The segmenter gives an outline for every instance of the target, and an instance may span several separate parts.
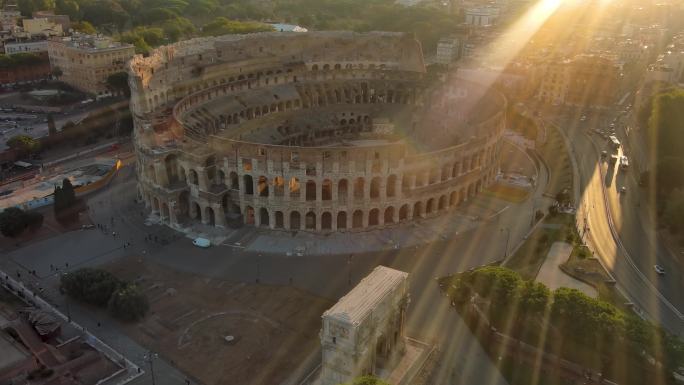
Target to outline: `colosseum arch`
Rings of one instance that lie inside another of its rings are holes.
[[[196,202],[193,201],[190,205],[190,217],[198,221],[202,221],[202,211],[200,205]]]
[[[436,210],[436,205],[435,198],[429,198],[426,203],[426,210],[425,214],[428,215],[433,214]]]
[[[321,229],[324,230],[331,230],[332,228],[332,214],[329,212],[323,212],[321,216]]]
[[[239,177],[236,171],[231,171],[229,175],[230,184],[230,188],[233,190],[239,190]]]
[[[448,204],[447,197],[446,195],[442,195],[439,199],[438,208],[439,211],[445,210],[448,208]]]
[[[362,210],[356,210],[353,212],[352,221],[352,228],[356,229],[361,228],[364,226],[364,215]]]
[[[189,172],[189,183],[194,185],[198,185],[199,183],[199,179],[197,171],[193,170],[195,169],[190,169]]]
[[[344,211],[339,211],[337,215],[337,228],[338,230],[347,228],[347,213]]]
[[[170,212],[169,207],[165,201],[161,206],[160,217],[163,223],[164,222],[170,222]]]
[[[259,222],[260,226],[265,227],[269,227],[270,225],[270,218],[269,214],[268,209],[267,209],[263,207],[259,209]]]
[[[450,195],[449,205],[452,207],[454,207],[459,204],[458,196],[458,192],[457,191],[453,191]]]
[[[180,193],[177,200],[178,214],[182,217],[189,217],[190,197],[190,193],[186,190]]]
[[[290,229],[293,230],[300,230],[301,228],[301,216],[299,212],[297,211],[292,211],[290,214]]]
[[[249,225],[254,225],[255,223],[255,211],[253,207],[248,205],[249,206],[245,206],[244,213],[244,219],[246,224]]]
[[[282,211],[276,211],[275,214],[275,228],[280,229],[284,228],[284,215]]]
[[[315,230],[316,228],[316,214],[312,211],[310,211],[306,214],[305,219],[305,229],[310,230]]]
[[[338,200],[342,201],[343,202],[347,200],[348,198],[348,183],[347,179],[343,178],[338,181]]]
[[[215,226],[216,222],[215,218],[215,214],[213,208],[209,206],[208,206],[206,207],[205,208],[205,213],[206,223],[210,226]]]
[[[244,194],[249,195],[253,195],[254,193],[254,187],[253,180],[252,176],[248,174],[244,174],[243,177]]]
[[[409,219],[409,205],[407,204],[403,204],[405,205],[402,205],[399,211],[399,221],[405,221]]]
[[[179,181],[178,170],[179,165],[178,162],[178,157],[174,154],[170,154],[165,158],[164,163],[167,174],[167,179],[170,185]]]
[[[390,206],[386,208],[384,214],[384,224],[390,224],[394,223],[394,207]]]
[[[413,219],[417,219],[423,217],[424,217],[423,209],[423,205],[421,201],[417,201],[419,202],[415,202],[413,210]]]
[[[374,208],[369,211],[368,225],[371,226],[378,226],[379,224],[379,209],[375,208]]]

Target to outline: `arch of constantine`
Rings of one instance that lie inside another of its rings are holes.
[[[216,227],[235,227],[243,224],[274,229],[326,232],[366,230],[438,215],[471,198],[494,180],[498,165],[506,102],[502,95],[462,79],[436,79],[426,72],[420,43],[406,34],[378,32],[365,33],[335,32],[282,33],[276,32],[192,39],[156,49],[147,57],[135,56],[128,65],[140,197],[167,224],[178,229],[197,222]]]

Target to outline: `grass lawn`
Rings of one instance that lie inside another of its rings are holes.
[[[572,189],[573,179],[572,167],[566,147],[562,138],[555,128],[548,127],[547,132],[547,141],[537,149],[539,153],[549,167],[549,182],[546,188],[545,193],[553,196],[564,189]]]
[[[560,214],[559,215],[549,216],[544,220],[528,238],[525,242],[507,262],[504,266],[517,272],[525,279],[534,279],[546,258],[552,244],[557,241],[568,241],[572,242],[577,239],[573,215]],[[571,237],[567,234],[573,234]]]
[[[496,183],[485,190],[482,194],[515,203],[519,203],[525,201],[529,195],[529,191],[525,189],[500,183]]]
[[[569,259],[563,266],[565,272],[574,277],[590,284],[596,288],[600,299],[607,301],[625,312],[631,312],[630,308],[626,306],[627,300],[617,289],[614,284],[610,283],[611,278],[597,259],[591,256],[590,252],[582,247],[575,247]]]

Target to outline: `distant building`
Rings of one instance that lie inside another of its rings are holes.
[[[624,40],[626,41],[619,42],[615,48],[615,51],[619,60],[624,63],[632,63],[640,61],[646,59],[650,51],[650,47],[646,44],[633,40]]]
[[[469,8],[465,10],[465,23],[469,25],[478,26],[489,26],[494,25],[499,16],[499,9],[495,7],[477,7],[475,8]]]
[[[5,42],[4,46],[6,55],[10,55],[20,53],[39,53],[48,51],[48,44],[47,40],[43,39],[18,39],[14,41],[9,41]]]
[[[57,24],[53,22],[46,18],[36,18],[32,19],[26,19],[22,20],[23,27],[25,32],[32,36],[43,36],[47,37],[54,36],[59,36],[63,35],[63,29],[61,24]]]
[[[13,27],[17,25],[18,21],[21,17],[21,13],[16,6],[6,5],[4,9],[0,10],[0,25],[2,28],[2,30],[9,30]]]
[[[33,19],[44,18],[53,23],[61,25],[62,29],[66,34],[69,30],[71,23],[70,19],[68,15],[56,15],[51,11],[37,11],[32,13]]]
[[[136,53],[133,45],[113,41],[111,38],[91,35],[76,34],[69,37],[53,38],[48,41],[48,52],[52,68],[59,68],[62,73],[61,80],[80,90],[97,95],[101,95],[107,92],[106,80],[109,75],[123,71],[126,62]]]
[[[571,105],[601,107],[606,107],[615,103],[620,80],[620,68],[613,60],[601,56],[591,55],[580,55],[570,60],[552,61],[546,62],[541,68],[539,99],[546,103],[556,105]]]
[[[50,64],[46,52],[42,54],[43,60],[37,61],[33,63],[18,66],[4,67],[0,64],[0,84],[4,84],[39,80],[48,78],[50,74]]]
[[[269,24],[276,30],[274,31],[283,32],[308,32],[308,29],[300,26],[298,25],[287,24],[277,23],[271,23],[273,24]]]
[[[461,57],[464,38],[455,36],[451,36],[442,38],[438,41],[436,55],[435,59],[437,63],[447,65],[457,60]]]

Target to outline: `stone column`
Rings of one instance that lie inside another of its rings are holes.
[[[290,187],[290,181],[289,179],[284,177],[284,200],[285,202],[289,202],[290,200],[290,192],[291,194]]]
[[[206,170],[205,168],[199,168],[199,166],[196,170],[198,174],[199,189],[202,191],[208,191],[209,183]]]
[[[215,219],[215,223],[216,227],[225,228],[226,226],[226,220],[225,215],[223,211],[223,208],[219,205],[213,205],[212,208],[214,212]]]

